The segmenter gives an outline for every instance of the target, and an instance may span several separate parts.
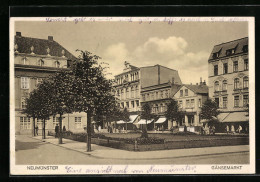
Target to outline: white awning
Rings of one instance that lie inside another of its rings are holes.
[[[141,119],[137,124],[146,124],[146,120],[145,119]],[[147,120],[147,124],[149,124],[154,120]]]
[[[247,116],[247,112],[232,112],[234,113],[229,113],[229,115],[221,122],[244,122],[249,121],[249,117]]]
[[[133,123],[135,121],[138,116],[139,115],[130,115],[129,119],[131,120],[127,123]]]
[[[115,122],[118,124],[125,124],[126,122],[122,120]]]
[[[165,117],[163,117],[159,118],[155,123],[157,124],[158,123],[163,123],[167,120],[166,119]]]

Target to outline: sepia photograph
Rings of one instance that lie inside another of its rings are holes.
[[[254,66],[255,62],[254,47],[254,17],[245,17],[143,17],[43,17],[39,18],[10,18],[10,171],[10,175],[79,174],[219,174],[252,174],[255,170],[255,109]]]

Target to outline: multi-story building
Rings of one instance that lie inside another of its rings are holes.
[[[216,45],[215,45],[210,55],[208,62],[209,86],[209,97],[216,101],[219,105],[221,113],[219,117],[220,122],[224,123],[226,129],[235,132],[239,127],[246,132],[248,131],[248,123],[249,123],[247,110],[247,106],[249,102],[249,77],[248,42],[248,37],[247,37]]]
[[[115,94],[119,101],[121,108],[127,108],[131,114],[138,115],[141,110],[141,106],[140,102],[142,101],[141,94],[142,90],[146,91],[154,88],[148,88],[158,85],[163,88],[163,85],[172,80],[177,84],[181,84],[181,80],[178,74],[178,71],[159,65],[150,66],[144,67],[137,67],[133,66],[126,62],[125,63],[125,68],[121,74],[115,76],[115,82],[116,82],[114,86]],[[163,97],[169,96],[169,89],[167,85],[163,92]],[[158,93],[158,98],[161,97],[161,93],[162,92]],[[156,97],[156,92],[153,96]],[[146,95],[146,97],[151,97]]]
[[[208,85],[207,87],[205,80],[203,83],[201,79],[200,84],[192,85],[182,85],[181,88],[175,93],[173,98],[177,101],[179,106],[179,110],[182,114],[182,118],[180,122],[178,123],[175,121],[173,121],[173,126],[187,126],[188,131],[193,131],[191,132],[198,131],[195,126],[200,126],[202,125],[200,116],[201,110],[201,108],[203,104],[208,98]]]
[[[23,37],[20,32],[16,32],[15,40],[14,53],[15,85],[15,130],[17,134],[28,134],[32,132],[32,123],[33,119],[28,117],[20,112],[26,107],[25,99],[29,96],[30,92],[36,88],[39,83],[45,78],[54,73],[58,70],[63,69],[68,69],[68,61],[77,59],[73,55],[62,46],[54,40],[52,36],[49,36],[47,40],[46,39],[42,39],[27,37]],[[65,114],[63,120],[63,124],[67,130],[83,130],[83,128],[86,124],[86,113],[73,113],[71,114]],[[54,130],[55,125],[58,124],[58,116],[52,116],[46,123],[46,130]],[[42,128],[42,120],[36,120],[36,125],[38,125],[40,131]]]

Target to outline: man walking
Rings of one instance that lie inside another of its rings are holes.
[[[38,126],[37,124],[35,128],[36,132],[37,137],[38,135]]]
[[[58,136],[59,131],[59,127],[58,124],[56,124],[55,129],[55,138],[59,137]]]

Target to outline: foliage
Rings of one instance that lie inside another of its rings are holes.
[[[167,104],[167,109],[165,115],[167,119],[172,121],[175,120],[175,121],[180,122],[181,116],[181,112],[179,110],[178,102],[176,100],[172,99],[171,99],[170,103]]]
[[[151,113],[151,109],[150,104],[146,103],[142,105],[142,107],[141,118],[146,120],[146,124],[144,128],[143,129],[142,133],[141,138],[148,138],[147,129],[147,120],[148,120],[152,119],[153,115]]]
[[[201,119],[205,119],[211,121],[217,120],[216,119],[217,117],[220,112],[218,111],[219,107],[217,103],[209,99],[203,104],[203,105],[201,109]]]

